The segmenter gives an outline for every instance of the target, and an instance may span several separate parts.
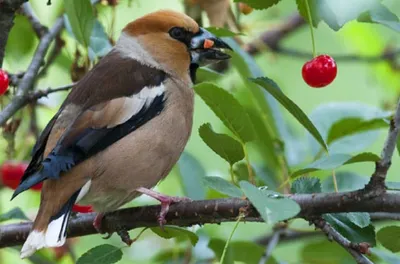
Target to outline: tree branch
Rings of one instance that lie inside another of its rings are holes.
[[[7,42],[9,33],[14,23],[15,13],[22,4],[28,0],[0,0],[0,69],[2,66],[5,53],[5,49]]]
[[[392,157],[396,147],[397,138],[399,133],[400,119],[400,101],[399,99],[394,116],[391,121],[389,130],[388,135],[386,140],[381,154],[381,158],[376,164],[375,172],[372,175],[370,180],[365,189],[368,194],[377,196],[386,191],[385,182],[386,176],[391,164]]]
[[[42,37],[39,44],[31,63],[28,68],[19,84],[17,92],[10,103],[8,104],[0,114],[0,126],[4,125],[9,118],[17,112],[20,108],[24,106],[25,102],[25,96],[31,88],[34,82],[47,51],[52,41],[58,34],[62,29],[64,25],[63,18],[64,17],[60,17],[49,31],[49,32]]]
[[[290,195],[286,196],[297,202],[301,206],[301,211],[297,217],[305,218],[312,216],[317,216],[326,213],[351,212],[390,212],[397,213],[400,209],[400,195],[396,193],[386,193],[381,196],[368,199],[363,199],[361,190],[356,192],[336,193],[302,194]],[[245,207],[247,215],[243,220],[261,222],[263,221],[256,210],[251,205],[249,201],[235,198],[223,199],[195,201],[172,204],[166,217],[167,225],[186,226],[191,226],[197,224],[212,224],[232,221],[236,221],[238,215]],[[160,210],[160,206],[149,206],[137,207],[118,210],[107,214],[104,218],[102,224],[102,229],[106,232],[112,233],[122,228],[129,230],[140,227],[153,227],[158,226],[158,214]],[[19,245],[24,242],[31,228],[32,223],[28,222],[26,223],[12,224],[0,226],[0,248],[5,247]],[[68,232],[69,237],[83,236],[97,233],[92,224],[96,214],[90,213],[88,214],[79,214],[70,220]]]
[[[369,246],[364,244],[356,244],[351,242],[334,229],[331,225],[324,220],[320,218],[312,221],[315,225],[315,226],[319,228],[327,235],[329,239],[333,239],[334,240],[351,254],[358,264],[373,264],[373,262],[368,259],[364,254],[366,254],[368,250]]]
[[[33,29],[38,37],[40,38],[44,36],[48,31],[47,27],[43,26],[40,22],[38,18],[34,12],[29,2],[27,2],[23,4],[21,8],[21,13],[27,17],[31,24]]]

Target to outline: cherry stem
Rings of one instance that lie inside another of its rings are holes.
[[[312,19],[311,12],[308,0],[304,0],[305,2],[307,14],[309,24],[310,28],[312,44],[312,50],[313,58],[317,57],[316,56],[316,49],[315,44],[314,33]]]

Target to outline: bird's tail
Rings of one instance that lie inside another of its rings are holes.
[[[68,220],[70,216],[72,208],[78,196],[80,190],[74,194],[61,209],[58,213],[53,216],[49,217],[44,212],[40,211],[39,212],[36,218],[32,229],[21,250],[20,257],[25,258],[30,256],[40,249],[46,247],[59,247],[65,244],[66,238],[66,231]]]

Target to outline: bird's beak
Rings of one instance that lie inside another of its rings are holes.
[[[227,49],[232,50],[232,48],[222,40],[203,28],[200,28],[199,32],[192,37],[190,44],[191,62],[200,66],[205,66],[205,65],[223,60],[229,59],[231,56],[223,52],[223,49]]]

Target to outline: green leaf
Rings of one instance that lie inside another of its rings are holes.
[[[361,228],[364,228],[371,224],[371,221],[369,213],[355,212],[351,212],[349,213],[343,213],[351,222]]]
[[[91,249],[85,253],[78,259],[76,263],[79,264],[90,264],[94,263],[99,264],[110,264],[118,262],[122,257],[122,252],[120,248],[108,244],[104,244],[95,247]]]
[[[197,70],[196,79],[196,83],[198,83],[208,81],[214,81],[218,80],[223,76],[222,74],[208,68],[202,67]]]
[[[314,27],[317,27],[319,23],[321,20],[320,16],[318,15],[317,8],[317,1],[319,0],[308,0],[310,10],[312,21],[312,23]],[[296,0],[297,7],[298,11],[303,18],[309,23],[309,20],[307,11],[306,4],[305,0]]]
[[[306,167],[302,169],[296,171],[292,173],[291,177],[294,178],[301,175],[319,170],[331,170],[339,168],[343,165],[355,163],[366,162],[376,162],[381,158],[375,154],[369,152],[365,152],[352,156],[348,154],[334,154],[327,156],[325,156],[315,161]]]
[[[242,191],[236,186],[230,182],[220,177],[210,176],[208,176],[203,178],[203,180],[204,184],[213,189],[219,192],[227,195],[231,197],[236,197],[240,198],[244,195]]]
[[[178,162],[179,170],[182,182],[182,185],[185,196],[195,200],[202,200],[206,198],[206,191],[202,180],[205,175],[205,171],[203,167],[199,162],[194,156],[187,152],[183,152]]]
[[[234,0],[234,2],[241,2],[245,3],[255,9],[266,9],[271,7],[276,4],[280,2],[282,0]]]
[[[241,263],[252,264],[258,264],[265,251],[264,247],[254,242],[246,241],[233,241],[229,244],[228,251],[225,256],[224,264],[232,263],[232,264],[236,261]],[[223,249],[226,243],[227,242],[221,239],[213,238],[209,242],[208,247],[213,250],[219,261],[221,257]],[[277,264],[276,260],[273,257],[272,260],[268,261],[267,264]]]
[[[336,176],[337,184],[339,191],[343,192],[347,191],[351,191],[361,189],[368,183],[369,177],[363,177],[359,175],[352,172],[343,171],[338,171],[337,173],[336,171]],[[334,186],[333,179],[332,177],[327,177],[322,183],[322,191],[325,192],[334,192],[335,190]]]
[[[90,38],[89,55],[90,60],[92,61],[96,59],[96,58],[100,58],[106,55],[112,48],[112,46],[104,29],[101,23],[96,19],[93,28]]]
[[[365,120],[358,118],[348,118],[342,119],[332,125],[328,133],[327,144],[329,144],[338,139],[351,135],[370,130],[374,130],[388,127],[390,122],[382,118],[378,118],[370,120]]]
[[[16,207],[7,212],[0,215],[0,222],[1,222],[14,219],[30,220],[19,207]]]
[[[217,154],[222,158],[226,160],[231,166],[244,158],[244,153],[242,144],[233,138],[225,134],[221,134],[214,132],[210,124],[207,123],[202,125],[199,129],[199,134],[203,141]]]
[[[388,251],[386,251],[376,248],[370,248],[370,252],[374,255],[381,259],[381,260],[386,261],[383,263],[390,264],[396,264],[400,263],[400,256],[398,256]]]
[[[267,224],[271,224],[291,218],[297,215],[300,211],[300,206],[294,201],[288,198],[286,198],[280,194],[272,191],[265,190],[261,190],[247,181],[241,181],[240,184],[241,189],[263,218]]]
[[[400,250],[400,238],[399,240],[400,234],[400,227],[398,226],[388,226],[381,228],[377,233],[377,238],[380,243],[386,248],[392,252],[399,252]]]
[[[371,10],[368,11],[362,14],[358,17],[358,21],[362,22],[377,23],[381,24],[385,26],[398,32],[400,32],[400,27],[399,18],[393,13],[385,6],[383,4],[379,4]]]
[[[173,248],[171,249],[167,249],[157,253],[152,259],[154,261],[150,263],[163,263],[167,264],[178,263],[184,263],[185,259],[185,255],[187,254],[187,250],[182,248]],[[175,262],[171,262],[172,259]]]
[[[232,94],[219,87],[214,84],[204,82],[194,86],[194,89],[196,92],[213,111],[221,120],[232,132],[236,136],[245,143],[250,141],[254,139],[255,135],[253,126],[247,113],[244,109],[242,105],[234,98]]]
[[[164,231],[159,227],[155,227],[151,228],[152,231],[159,236],[165,238],[165,239],[178,238],[176,239],[188,238],[192,244],[194,246],[195,246],[199,239],[197,235],[194,233],[186,229],[174,226],[164,226]]]
[[[213,27],[206,27],[208,28],[204,28],[213,34],[218,37],[232,37],[240,35],[245,35],[242,33],[236,33],[229,30],[225,28]]]
[[[95,18],[92,6],[90,0],[64,0],[65,11],[72,29],[73,34],[77,41],[83,45],[84,47],[88,47],[89,45],[93,27],[95,23]]]
[[[321,184],[319,179],[314,177],[299,177],[301,178],[297,178],[292,184],[291,187],[291,191],[292,193],[301,194],[305,194],[320,193],[321,191]]]
[[[338,243],[333,243],[327,239],[325,238],[319,240],[310,242],[304,245],[301,251],[301,261],[297,263],[312,264],[354,264],[354,260],[350,254],[342,247]]]
[[[352,242],[357,243],[366,242],[374,246],[376,245],[374,227],[371,225],[365,226],[367,227],[362,228],[355,224],[351,222],[351,221],[347,216],[347,214],[343,213],[339,213],[337,214],[325,214],[323,217],[332,227],[342,235]]]
[[[316,18],[316,20],[322,19],[329,27],[336,31],[340,29],[344,24],[352,20],[356,19],[363,13],[369,10],[373,10],[379,3],[379,0],[354,0],[350,1],[346,0],[313,0],[311,4],[310,9],[315,10],[311,12]],[[304,15],[304,9],[302,6],[301,11],[302,15]]]
[[[304,112],[291,100],[280,90],[278,86],[274,81],[270,79],[265,77],[252,79],[251,80],[261,86],[267,91],[278,101],[302,124],[304,128],[308,130],[312,136],[316,139],[325,150],[328,150],[326,143],[317,129]]]
[[[309,116],[315,126],[326,141],[327,141],[329,132],[333,125],[343,119],[352,118],[359,118],[366,121],[381,118],[386,118],[391,115],[391,113],[365,104],[352,102],[341,102],[337,103],[329,103],[323,104],[314,109]],[[329,146],[329,150],[330,154],[335,153],[353,153],[362,152],[367,147],[374,143],[379,137],[380,131],[374,130],[362,132],[355,134],[346,136],[333,141]],[[320,146],[318,142],[309,136],[311,142],[312,152],[316,154],[316,153],[320,152]]]

